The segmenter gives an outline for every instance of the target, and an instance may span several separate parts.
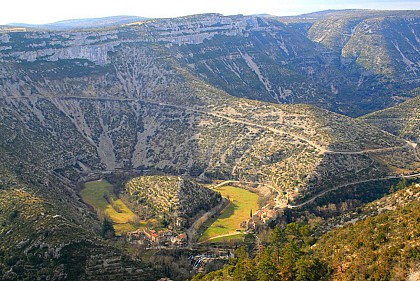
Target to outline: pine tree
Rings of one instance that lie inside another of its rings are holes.
[[[306,257],[301,257],[296,263],[296,281],[315,281],[328,280],[329,274],[329,270],[327,265],[318,259],[314,259]]]
[[[396,190],[400,190],[405,188],[409,185],[407,185],[407,181],[404,177],[402,180],[397,183]]]
[[[288,281],[294,280],[295,276],[295,265],[297,261],[302,255],[301,249],[298,244],[294,241],[290,242],[289,242],[281,249],[280,258],[279,273],[281,277],[281,280]]]
[[[272,256],[271,253],[268,248],[264,250],[260,260],[257,268],[257,272],[258,280],[261,281],[272,281],[279,280],[278,276],[278,272]]]
[[[287,242],[286,235],[283,229],[282,230],[278,224],[274,229],[270,236],[270,241],[271,245],[273,245],[275,249],[277,262],[277,266],[279,264],[280,252],[281,247]]]

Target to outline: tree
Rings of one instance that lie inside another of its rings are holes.
[[[249,233],[245,235],[244,241],[244,245],[246,249],[247,254],[248,252],[248,257],[252,257],[253,255],[254,250],[256,245],[256,239],[254,234],[250,233]]]
[[[395,186],[393,185],[391,185],[389,192],[392,193],[396,192],[395,191]]]
[[[396,190],[400,190],[406,188],[407,186],[407,181],[404,177],[402,180],[397,183]]]
[[[9,213],[8,218],[8,219],[10,222],[16,219],[19,215],[19,211],[17,210],[13,210],[13,211]]]
[[[238,260],[238,262],[240,262],[248,257],[247,250],[246,252],[246,247],[244,246],[242,246],[238,248],[234,251],[234,253]]]
[[[169,226],[170,222],[168,221],[166,217],[166,213],[163,213],[163,217],[161,221],[160,222],[162,228],[167,228]]]
[[[105,218],[102,224],[102,232],[101,230],[102,237],[107,238],[107,239],[111,238],[115,236],[115,230],[112,223],[109,219]]]
[[[295,265],[298,259],[302,256],[302,252],[301,249],[297,243],[293,241],[288,243],[281,249],[280,256],[279,273],[281,277],[281,280],[285,280],[286,281],[290,280],[294,280],[295,276]]]
[[[257,280],[257,276],[255,268],[254,261],[250,259],[246,258],[237,263],[233,272],[232,276],[234,281],[252,281]]]
[[[289,223],[286,227],[285,231],[287,238],[288,242],[294,242],[298,243],[299,247],[302,247],[305,243],[305,245],[309,245],[313,242],[313,238],[311,236],[311,231],[308,225],[307,224],[295,223]]]
[[[328,280],[329,274],[329,270],[328,266],[317,258],[313,259],[306,257],[302,257],[297,261],[295,266],[296,274],[296,281],[315,281]]]
[[[274,246],[276,252],[277,264],[278,265],[279,264],[280,252],[280,248],[287,242],[286,235],[283,229],[282,230],[278,224],[274,229],[269,238],[270,244]]]
[[[259,281],[272,281],[279,280],[278,276],[278,272],[272,257],[270,250],[267,247],[263,252],[259,261],[257,269],[257,276]]]
[[[293,223],[289,223],[286,227],[285,232],[287,236],[287,240],[290,242],[294,241],[297,242],[302,242],[301,235],[300,226],[298,223],[294,222]]]

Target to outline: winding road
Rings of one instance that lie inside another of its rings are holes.
[[[195,108],[150,100],[134,98],[95,97],[71,96],[54,97],[50,96],[17,96],[15,97],[0,97],[3,99],[27,99],[36,98],[57,100],[76,99],[108,101],[126,101],[141,102],[161,106],[177,108],[187,111],[194,112],[215,117],[237,123],[270,131],[275,133],[284,135],[284,134],[292,136],[306,143],[320,151],[323,154],[327,153],[330,154],[343,154],[347,155],[358,154],[384,152],[388,152],[400,149],[405,147],[409,147],[416,159],[420,161],[420,156],[415,144],[408,141],[402,146],[387,147],[374,149],[368,149],[357,151],[334,151],[321,146],[314,142],[306,138],[291,132],[285,131],[268,126],[237,119],[214,112],[202,110]],[[358,181],[337,186],[324,191],[316,195],[297,205],[285,205],[290,208],[298,208],[310,203],[329,192],[344,187],[362,183],[384,180],[391,179],[404,178],[419,177],[420,173],[418,174],[403,176],[389,176],[380,178]],[[272,186],[265,185],[279,193],[276,199],[280,196],[280,192]],[[219,186],[227,182],[236,183],[234,182],[240,183],[240,181],[227,181],[217,185]],[[256,182],[244,182],[247,183],[251,183],[256,184]],[[276,204],[280,204],[278,200],[277,200]]]
[[[415,174],[403,176],[389,176],[381,178],[377,178],[373,179],[358,181],[350,183],[343,184],[326,190],[320,193],[315,195],[312,197],[301,203],[296,205],[292,205],[288,204],[287,207],[290,208],[298,208],[308,204],[314,201],[318,198],[324,195],[329,192],[345,187],[363,183],[378,181],[385,180],[394,179],[407,178],[411,178],[420,177],[420,173]]]
[[[297,134],[291,132],[278,129],[272,127],[251,122],[237,119],[224,115],[215,112],[203,110],[186,106],[177,105],[145,99],[133,98],[98,97],[76,96],[62,96],[58,97],[34,95],[32,96],[18,96],[0,97],[0,99],[31,99],[35,98],[46,99],[50,99],[54,101],[61,100],[77,99],[82,100],[114,101],[124,101],[141,102],[161,106],[177,108],[187,111],[194,112],[227,120],[231,122],[245,125],[270,131],[277,134],[289,135],[306,143],[320,151],[320,153],[339,154],[345,154],[347,155],[391,151],[396,150],[410,145],[409,141],[404,145],[400,146],[371,149],[356,151],[336,151],[328,149],[319,145],[313,141]],[[88,141],[92,141],[89,138]]]

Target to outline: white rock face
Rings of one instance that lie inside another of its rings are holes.
[[[108,52],[114,50],[114,47],[120,44],[116,31],[105,31],[103,32],[52,32],[48,33],[44,32],[36,32],[24,34],[26,39],[30,39],[45,40],[40,43],[34,44],[29,44],[24,51],[20,50],[13,51],[13,47],[9,46],[0,46],[0,50],[10,50],[5,54],[0,54],[0,59],[13,58],[32,62],[41,59],[48,61],[55,61],[65,59],[86,59],[100,65],[108,63]],[[9,34],[4,34],[0,36],[1,43],[9,43],[11,38]]]
[[[193,18],[189,17],[167,20],[153,21],[145,24],[144,27],[151,30],[154,34],[156,38],[155,41],[167,41],[173,44],[179,45],[188,44],[198,44],[202,43],[207,39],[212,39],[215,35],[236,36],[236,35],[247,36],[247,33],[252,29],[252,31],[266,29],[266,27],[260,27],[258,22],[257,17],[242,17],[244,16],[227,17],[217,14],[210,14],[204,16]]]
[[[43,58],[48,61],[56,61],[64,59],[86,59],[100,65],[103,65],[107,63],[108,59],[107,52],[113,50],[115,46],[119,45],[119,43],[115,42],[113,44],[95,45],[85,46],[87,45],[76,46],[60,49],[55,49],[51,48],[34,51],[20,52],[14,54],[21,60],[24,60],[32,62],[42,57]]]
[[[54,61],[66,59],[85,59],[100,65],[108,63],[108,52],[113,51],[115,47],[125,42],[166,42],[177,45],[190,44],[199,44],[212,38],[217,35],[230,36],[247,36],[252,31],[270,31],[277,32],[279,27],[266,24],[264,19],[251,16],[237,16],[227,17],[217,14],[208,14],[206,15],[173,19],[153,20],[136,27],[134,33],[135,37],[128,39],[122,39],[118,37],[122,29],[99,31],[86,31],[82,32],[78,31],[56,32],[28,32],[24,34],[24,39],[35,39],[33,40],[28,40],[27,46],[13,47],[13,37],[6,33],[0,35],[0,51],[8,51],[0,54],[0,61],[10,59],[17,59],[31,62],[39,60]],[[36,43],[32,42],[36,39]]]

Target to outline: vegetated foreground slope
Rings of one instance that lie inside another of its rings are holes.
[[[365,122],[376,126],[395,135],[409,140],[415,142],[420,142],[420,88],[414,91],[418,96],[396,106],[383,110],[366,115],[360,118]]]
[[[413,185],[407,188],[373,202],[364,207],[357,222],[351,222],[316,238],[311,235],[311,227],[301,223],[291,223],[283,228],[276,228],[270,236],[270,240],[265,247],[261,247],[256,257],[252,259],[252,252],[244,246],[236,251],[237,257],[222,269],[205,275],[198,274],[193,280],[338,280],[418,280],[420,260],[420,236],[419,231],[420,209],[420,185]]]
[[[352,223],[323,235],[313,248],[316,255],[326,259],[334,270],[334,280],[370,279],[375,280],[381,279],[386,280],[416,280],[420,275],[420,234],[419,230],[420,212],[420,185],[417,184],[374,202],[365,207],[365,212],[372,210],[377,214],[353,224]]]

